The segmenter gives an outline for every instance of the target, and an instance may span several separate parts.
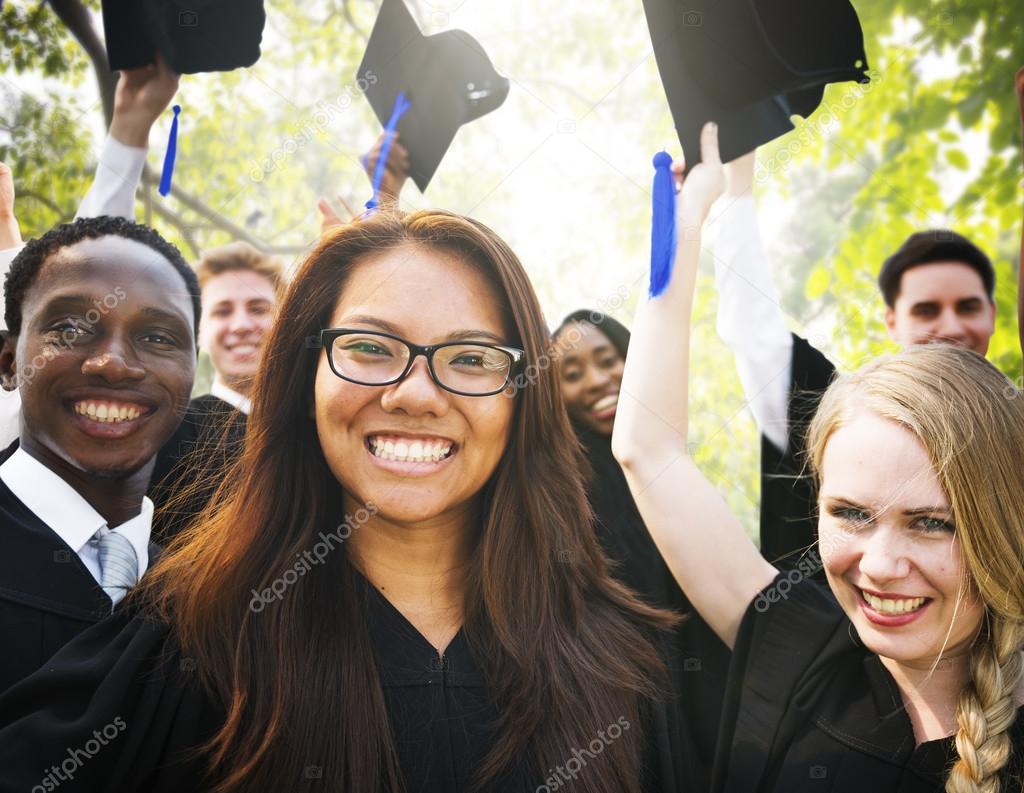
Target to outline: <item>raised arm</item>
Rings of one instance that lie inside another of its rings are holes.
[[[113,116],[110,129],[98,162],[95,179],[78,210],[76,217],[93,217],[101,215],[112,215],[134,220],[135,195],[145,165],[151,128],[170,103],[178,88],[179,78],[159,57],[156,64],[122,71],[116,89]]]
[[[792,365],[793,337],[788,328],[772,278],[771,267],[760,238],[752,187],[757,153],[752,152],[726,165],[726,191],[717,220],[718,240],[715,249],[715,280],[719,295],[717,330],[719,335],[731,349],[747,403],[761,432],[782,453],[788,445],[788,404]]]
[[[640,512],[663,557],[690,601],[720,638],[731,648],[744,612],[757,594],[772,581],[777,571],[762,558],[719,494],[690,457],[687,444],[690,323],[701,241],[700,231],[709,209],[724,188],[725,177],[718,150],[717,128],[709,123],[702,132],[702,162],[687,175],[678,198],[678,230],[674,277],[661,297],[641,302],[634,322],[612,439],[613,452],[622,466]]]

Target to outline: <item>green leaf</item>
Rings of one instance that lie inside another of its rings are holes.
[[[960,170],[967,170],[969,166],[969,161],[965,153],[958,149],[950,149],[946,151],[947,161],[954,167]]]

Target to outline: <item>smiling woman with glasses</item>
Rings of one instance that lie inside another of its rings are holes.
[[[477,221],[437,210],[402,216],[384,213],[333,230],[309,255],[289,288],[265,348],[243,457],[204,515],[172,546],[122,612],[51,661],[48,671],[0,699],[0,769],[28,790],[45,769],[113,723],[119,735],[81,767],[73,780],[88,789],[258,791],[552,791],[570,785],[575,793],[624,793],[689,790],[677,707],[668,704],[664,646],[673,615],[645,605],[614,579],[595,539],[581,462],[553,368],[540,368],[527,388],[512,385],[520,366],[543,358],[549,339],[539,303],[519,260],[500,238]]]

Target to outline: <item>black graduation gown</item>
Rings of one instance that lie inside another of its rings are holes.
[[[39,669],[55,652],[80,633],[111,614],[112,602],[75,552],[48,526],[39,518],[0,479],[0,691],[5,690]],[[17,440],[0,455],[0,463],[6,461],[19,446]],[[159,547],[151,543],[149,547],[150,561],[156,558]]]
[[[802,553],[817,540],[816,509],[811,478],[805,468],[805,436],[821,398],[837,371],[826,357],[802,338],[794,334],[788,409],[788,447],[783,453],[763,435],[761,441],[761,489],[760,534],[762,555],[773,564],[788,568],[796,565]]]
[[[693,608],[679,587],[656,547],[637,508],[621,468],[611,452],[610,439],[578,424],[575,429],[586,451],[592,470],[588,493],[596,518],[595,530],[603,548],[614,564],[613,574],[650,604],[686,615],[676,631],[670,666],[684,728],[680,751],[684,757],[688,771],[687,791],[708,791],[730,656],[729,650]],[[685,509],[685,495],[681,494],[680,508]]]
[[[192,400],[180,425],[158,454],[151,481],[150,496],[155,505],[154,538],[164,546],[205,507],[222,481],[227,471],[241,453],[248,417],[229,403],[213,395],[203,395]],[[200,488],[183,501],[179,500],[170,503],[182,489],[199,483]]]
[[[23,793],[56,772],[72,751],[81,750],[72,780],[57,780],[61,791],[108,791],[119,793],[188,793],[209,788],[211,780],[202,781],[203,766],[188,751],[213,735],[224,718],[224,711],[199,688],[193,661],[183,655],[167,625],[124,610],[79,636],[37,673],[0,697],[0,793]],[[449,793],[468,790],[470,777],[491,745],[496,711],[486,692],[484,680],[461,630],[441,658],[414,626],[361,576],[366,593],[365,608],[400,766],[408,793]],[[646,793],[687,793],[671,748],[677,745],[678,721],[674,709],[661,704],[649,707],[644,778],[635,788]],[[535,771],[523,757],[507,777],[488,787],[487,793],[518,793],[543,787],[546,774]],[[313,760],[304,780],[297,780],[292,791],[326,789]],[[101,747],[96,732],[106,740]]]
[[[896,683],[877,656],[859,643],[852,625],[828,589],[794,571],[783,571],[750,605],[741,624],[734,648],[713,787],[716,793],[943,793],[947,771],[957,757],[952,738],[927,742],[915,748],[914,732]],[[1010,733],[1016,754],[1007,772],[1019,780],[1024,768],[1024,714],[1020,714]],[[1005,781],[1003,791],[1019,790]]]

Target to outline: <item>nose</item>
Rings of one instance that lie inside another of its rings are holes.
[[[384,388],[381,398],[381,406],[387,411],[416,416],[423,415],[442,416],[447,413],[449,405],[448,393],[442,389],[433,381],[425,358],[421,356],[414,361],[410,370],[402,381]]]
[[[584,378],[584,387],[587,392],[595,393],[607,390],[608,386],[611,382],[611,378],[606,371],[595,366],[588,366]]]
[[[861,538],[861,553],[858,566],[860,572],[872,582],[879,585],[905,578],[910,574],[911,565],[906,546],[906,542],[899,532],[888,526],[878,526]]]
[[[229,319],[228,326],[228,330],[233,333],[243,334],[257,329],[257,324],[254,317],[248,310],[243,307],[233,311]]]
[[[968,336],[963,321],[959,318],[954,310],[950,308],[943,311],[934,329],[934,335],[943,339],[959,343],[964,343]]]
[[[145,378],[146,370],[142,368],[132,354],[129,345],[122,339],[115,335],[108,338],[107,343],[95,350],[83,361],[81,371],[86,375],[99,377],[111,384],[126,381],[137,381]]]

